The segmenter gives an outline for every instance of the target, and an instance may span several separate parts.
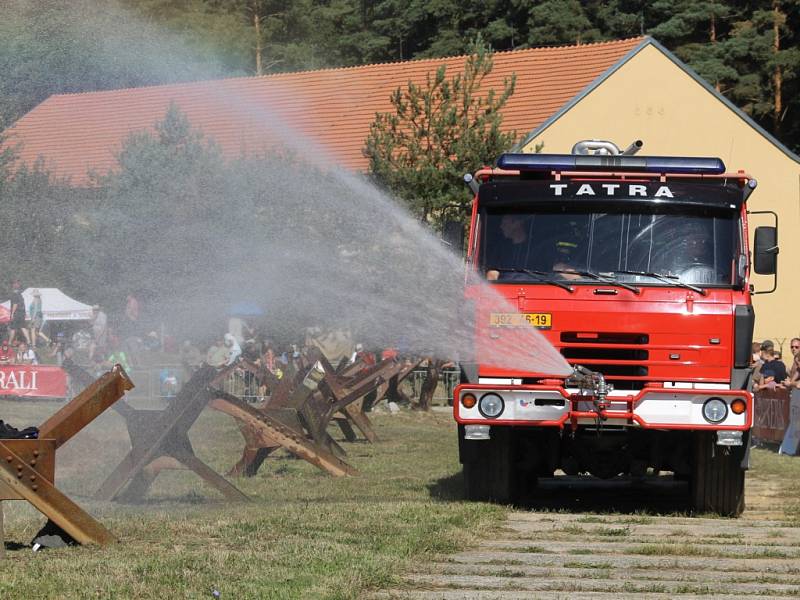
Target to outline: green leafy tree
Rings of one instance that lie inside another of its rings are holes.
[[[727,48],[724,42],[730,29],[730,24],[735,18],[735,9],[730,3],[720,2],[713,0],[698,2],[683,0],[677,3],[660,0],[652,4],[651,13],[659,18],[659,23],[650,29],[649,33],[672,48],[677,56],[688,63],[720,92],[730,87],[739,78],[739,73],[727,61]]]
[[[125,140],[118,155],[118,169],[107,174],[93,176],[99,196],[93,208],[88,211],[77,236],[83,242],[78,249],[83,252],[79,278],[88,289],[100,290],[107,295],[106,301],[122,298],[131,290],[139,290],[146,296],[181,297],[181,290],[193,290],[204,270],[219,267],[222,257],[211,250],[209,239],[224,239],[212,234],[216,227],[230,226],[239,213],[230,210],[226,198],[224,163],[219,148],[190,125],[185,115],[173,103],[153,130],[134,132]]]
[[[797,73],[800,66],[800,53],[797,48],[796,25],[800,20],[800,8],[797,2],[773,0],[758,2],[737,14],[738,18],[732,23],[730,33],[722,43],[727,63],[736,73],[736,77],[731,77],[723,92],[761,124],[780,138],[791,140],[791,136],[784,136],[785,132],[797,130],[798,120],[796,112],[799,103],[795,99],[798,89]]]
[[[653,22],[653,12],[651,7],[652,3],[646,0],[594,0],[584,3],[586,15],[596,28],[602,33],[603,39],[623,39],[643,34]]]
[[[0,291],[6,291],[11,279],[17,277],[23,280],[26,285],[40,286],[45,285],[64,286],[68,283],[66,274],[70,269],[73,257],[69,250],[68,230],[72,214],[68,207],[74,208],[79,200],[65,183],[53,179],[40,160],[30,166],[22,165],[0,176],[0,204],[3,208],[3,217],[0,221],[0,236],[3,240],[3,251],[0,257],[0,270],[4,274],[0,279]]]
[[[514,92],[515,76],[505,79],[501,93],[480,88],[493,67],[492,50],[478,38],[473,44],[463,72],[448,78],[444,65],[427,76],[424,86],[410,81],[406,89],[396,88],[390,99],[395,112],[377,114],[366,141],[365,154],[370,158],[370,170],[376,180],[406,202],[422,221],[440,224],[447,218],[466,219],[469,200],[462,178],[463,174],[494,162],[498,155],[513,145],[517,134],[502,131],[502,109]]]
[[[137,12],[134,0],[109,0],[103,3],[102,11],[92,0],[76,0],[66,3],[55,0],[4,0],[0,6],[0,118],[10,123],[53,94],[102,90],[214,77],[224,72],[217,58],[219,46],[194,44],[166,28],[162,21],[148,20],[146,14]]]

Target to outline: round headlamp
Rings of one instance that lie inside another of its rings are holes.
[[[720,423],[727,417],[728,411],[728,406],[722,399],[714,397],[715,398],[710,398],[704,403],[702,411],[705,419],[711,423]]]
[[[486,418],[496,418],[500,416],[504,409],[504,401],[500,395],[493,393],[487,393],[482,396],[478,404],[479,412]]]

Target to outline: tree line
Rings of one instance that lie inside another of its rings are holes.
[[[449,220],[465,220],[469,196],[459,177],[479,164],[490,164],[515,138],[501,131],[502,107],[515,88],[512,77],[498,90],[481,89],[481,81],[492,69],[492,51],[548,44],[581,43],[651,33],[789,146],[797,148],[795,28],[798,4],[775,0],[766,3],[585,1],[407,2],[335,0],[286,3],[252,0],[113,0],[100,12],[91,0],[73,0],[68,11],[56,0],[6,0],[0,14],[0,114],[9,123],[52,94],[145,85],[237,74],[262,73],[464,53],[470,55],[463,73],[431,72],[426,82],[397,89],[391,96],[393,112],[377,116],[364,143],[372,179],[406,202],[420,220],[439,229]],[[172,107],[152,132],[135,132],[125,141],[114,173],[98,175],[91,189],[75,188],[52,177],[41,162],[13,170],[14,149],[0,144],[0,193],[3,272],[27,281],[43,281],[110,304],[134,289],[171,310],[177,319],[188,313],[173,301],[194,293],[208,299],[209,315],[222,309],[232,261],[259,281],[269,258],[243,255],[236,238],[287,240],[279,252],[300,240],[328,244],[326,231],[347,231],[350,222],[320,224],[314,211],[299,217],[283,203],[268,202],[271,195],[296,195],[295,182],[330,176],[281,155],[223,160],[220,150]],[[339,215],[327,198],[345,198],[352,192],[333,179],[315,201],[331,215]],[[348,247],[347,239],[335,247],[344,256],[356,256],[361,249]],[[328,251],[319,251],[321,265]]]
[[[0,118],[11,123],[51,94],[156,84],[219,76],[261,74],[463,54],[479,33],[495,51],[563,44],[578,44],[650,34],[694,69],[714,87],[792,149],[800,150],[797,71],[799,66],[800,4],[799,0],[457,0],[409,0],[294,0],[111,0],[99,11],[91,0],[74,0],[66,5],[56,0],[5,0],[0,15]]]

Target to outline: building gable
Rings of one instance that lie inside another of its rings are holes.
[[[635,98],[650,95],[654,92],[664,96],[665,100],[675,102],[674,94],[677,90],[662,79],[667,70],[666,62],[670,63],[685,75],[679,85],[682,89],[692,80],[698,87],[697,93],[701,89],[709,95],[705,100],[712,104],[718,103],[744,124],[793,161],[800,164],[800,158],[746,114],[678,58],[655,40],[649,37],[618,61],[551,117],[530,132],[517,148],[523,151],[531,151],[537,141],[547,137],[545,131],[553,125],[602,86],[606,87],[614,74],[630,63],[645,58],[651,71],[642,73],[636,82],[629,82],[628,88],[624,92]],[[656,106],[663,106],[663,102],[650,103],[647,107],[640,103],[632,112],[625,112],[625,108],[631,108],[632,104],[618,101],[616,112],[606,118],[615,121],[623,119],[635,120],[639,115],[636,111],[660,110]],[[693,110],[694,103],[683,107],[686,112]],[[685,112],[674,116],[679,120],[686,116]],[[666,61],[660,61],[656,55],[661,55]],[[598,137],[593,132],[588,137]],[[628,144],[625,139],[618,142]]]

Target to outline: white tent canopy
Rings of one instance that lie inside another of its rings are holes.
[[[25,304],[26,312],[33,298],[33,290],[38,289],[41,295],[43,316],[43,321],[60,321],[91,320],[93,316],[92,311],[92,306],[83,303],[71,298],[57,288],[27,288],[22,293]],[[2,304],[9,308],[9,300]]]

